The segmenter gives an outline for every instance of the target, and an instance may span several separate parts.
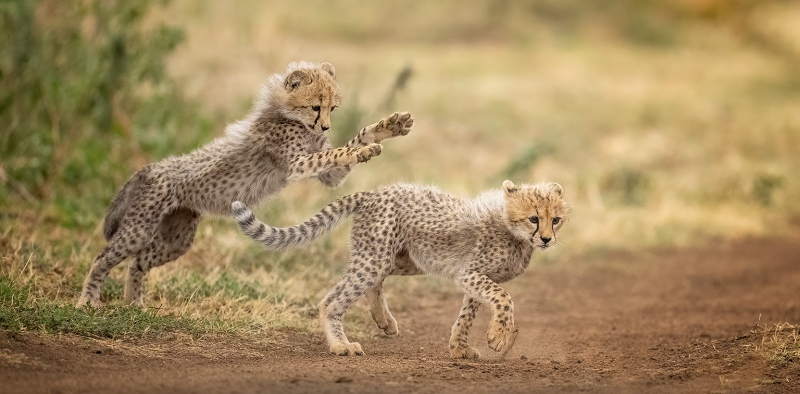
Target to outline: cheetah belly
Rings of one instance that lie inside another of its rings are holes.
[[[418,268],[425,273],[452,279],[457,277],[464,265],[466,256],[433,253],[433,250],[420,248],[409,248],[409,255],[411,259]]]
[[[265,198],[278,192],[286,185],[285,176],[275,171],[269,171],[257,177],[247,177],[243,179],[231,179],[223,184],[218,180],[213,183],[206,181],[207,187],[203,192],[188,196],[187,207],[203,213],[230,216],[230,205],[235,201],[241,201],[248,205],[255,206]]]

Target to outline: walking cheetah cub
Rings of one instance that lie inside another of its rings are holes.
[[[409,113],[397,113],[363,129],[344,147],[333,149],[325,133],[331,126],[331,113],[340,103],[340,89],[335,77],[334,67],[328,63],[317,64],[300,62],[290,64],[285,73],[272,75],[255,103],[254,108],[246,118],[228,126],[223,136],[202,147],[183,156],[171,157],[148,165],[132,176],[113,200],[104,223],[104,235],[109,243],[97,257],[86,279],[77,305],[101,306],[100,288],[109,271],[130,256],[124,295],[126,303],[142,305],[142,278],[151,269],[176,259],[187,251],[192,244],[201,214],[229,214],[230,203],[237,200],[253,204],[279,191],[288,184],[313,176],[324,184],[333,187],[342,182],[356,163],[365,162],[381,153],[380,142],[384,139],[408,134],[414,122]]]
[[[244,204],[237,201],[231,205],[235,216],[244,233],[271,249],[282,249],[309,242],[324,234],[349,215],[355,215],[351,239],[351,258],[348,270],[319,305],[321,323],[331,352],[338,355],[364,355],[360,345],[349,342],[343,331],[342,318],[349,306],[362,295],[366,296],[373,320],[388,335],[398,334],[397,323],[389,311],[382,289],[383,280],[389,275],[435,274],[453,280],[465,294],[460,313],[452,329],[449,345],[451,358],[479,359],[479,352],[468,344],[468,335],[479,304],[489,305],[493,315],[487,334],[489,348],[505,355],[513,346],[517,333],[513,315],[513,303],[508,293],[498,285],[519,275],[526,269],[535,248],[545,249],[556,243],[556,235],[570,210],[563,196],[562,186],[554,183],[515,186],[511,181],[504,181],[502,190],[488,191],[471,200],[455,197],[434,187],[397,184],[341,197],[304,223],[288,228],[272,228],[260,222]]]

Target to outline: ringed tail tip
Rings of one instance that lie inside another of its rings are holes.
[[[234,201],[231,205],[232,210],[234,214],[238,216],[239,215],[244,214],[247,209],[247,208],[243,202],[239,201]]]

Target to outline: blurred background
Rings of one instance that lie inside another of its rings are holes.
[[[291,185],[257,212],[268,223],[290,225],[306,218],[339,195],[398,181],[435,184],[454,194],[471,196],[511,178],[515,182],[555,181],[563,185],[574,210],[554,250],[534,256],[534,264],[549,264],[577,256],[619,250],[698,246],[719,240],[777,236],[798,230],[800,211],[800,2],[776,0],[611,0],[600,2],[571,0],[379,1],[329,0],[279,1],[209,1],[18,0],[0,2],[0,249],[4,287],[26,288],[32,298],[66,305],[73,302],[93,258],[103,246],[101,223],[110,200],[130,175],[147,162],[187,152],[222,134],[225,125],[245,116],[265,79],[297,60],[333,63],[345,97],[331,129],[341,145],[362,127],[396,111],[411,111],[417,121],[409,136],[384,142],[384,154],[355,170],[341,189],[329,190],[314,181]],[[149,275],[146,303],[187,316],[205,318],[211,315],[251,327],[302,327],[347,260],[347,231],[341,231],[309,248],[285,253],[268,252],[244,237],[225,219],[204,220],[191,253]],[[103,293],[116,303],[121,298],[124,269],[119,267],[107,282]],[[417,291],[432,279],[417,279],[394,294]]]

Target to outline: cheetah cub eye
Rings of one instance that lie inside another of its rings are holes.
[[[315,105],[317,106],[312,106],[311,108],[312,110],[317,112],[321,109],[319,105]]]
[[[562,219],[559,217],[557,217],[552,220],[553,225],[558,225],[561,221]]]
[[[538,224],[539,222],[539,221],[538,217],[534,216],[529,218],[530,222],[534,224]]]

